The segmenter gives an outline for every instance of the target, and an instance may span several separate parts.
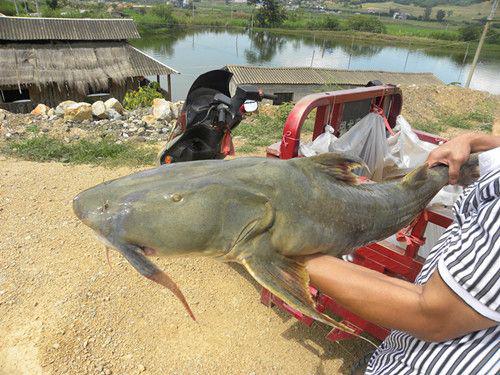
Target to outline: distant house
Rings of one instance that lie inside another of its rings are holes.
[[[393,19],[396,19],[407,20],[410,15],[410,14],[403,12],[395,12],[393,15]]]
[[[254,84],[266,92],[272,93],[278,97],[277,102],[297,101],[303,97],[312,93],[330,90],[350,88],[365,86],[369,81],[378,80],[386,84],[408,85],[412,84],[423,85],[444,85],[441,81],[431,73],[411,73],[376,71],[348,70],[306,67],[265,67],[230,65],[225,67],[233,74],[229,89],[233,93],[237,85],[244,84]]]
[[[129,19],[62,19],[40,18],[0,17],[0,108],[15,112],[28,112],[40,102],[53,107],[63,100],[92,101],[114,97],[122,101],[127,89],[135,89],[146,82],[145,76],[167,76],[168,92],[164,93],[167,97],[171,96],[171,84],[170,75],[177,72],[168,66],[152,58],[129,44],[126,40],[140,37],[134,22]]]

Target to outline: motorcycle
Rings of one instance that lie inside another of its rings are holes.
[[[238,85],[233,96],[229,93],[229,82],[234,74],[224,69],[208,71],[201,75],[195,80],[190,89],[172,134],[174,134],[159,154],[159,164],[166,164],[197,160],[222,159],[229,155],[235,154],[231,136],[231,132],[239,125],[245,114],[256,111],[261,100],[266,99],[275,100],[276,96],[264,93],[254,86],[250,85]]]

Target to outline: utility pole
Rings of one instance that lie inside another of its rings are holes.
[[[492,22],[495,14],[498,3],[498,0],[494,0],[491,10],[490,14],[488,17],[484,26],[482,34],[478,44],[471,68],[468,75],[465,85],[466,88],[469,88],[473,75],[475,71],[481,50],[489,28],[490,23]]]
[[[16,0],[13,0],[15,7],[16,11],[16,15],[19,16],[19,10],[18,5]]]

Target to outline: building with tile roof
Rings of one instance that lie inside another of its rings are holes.
[[[53,107],[63,100],[90,101],[112,97],[122,100],[127,90],[137,88],[146,82],[145,76],[167,76],[168,90],[164,94],[171,98],[171,84],[170,75],[179,72],[147,55],[129,44],[128,39],[141,38],[132,19],[81,19],[0,17],[0,107],[15,112],[27,112],[40,102]]]

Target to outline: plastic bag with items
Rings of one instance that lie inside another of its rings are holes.
[[[388,143],[390,157],[385,161],[385,165],[388,166],[394,165],[401,169],[415,168],[425,162],[430,151],[437,147],[436,145],[420,140],[411,128],[410,124],[405,120],[403,116],[397,116],[396,125],[393,130],[395,134],[387,138],[387,145]]]
[[[326,125],[324,132],[311,142],[305,143],[300,142],[299,151],[299,155],[307,157],[313,156],[324,153],[330,152],[330,147],[338,138],[334,134],[334,129],[331,125]]]
[[[335,137],[333,128],[329,125],[325,125],[325,132],[317,137],[314,141],[300,145],[299,150],[299,154],[303,156],[312,156],[327,152],[341,152],[360,157],[369,166],[371,180],[380,181],[383,177],[384,161],[388,156],[388,146],[386,140],[386,131],[383,117],[375,113],[369,113],[355,124],[355,125],[339,138]]]
[[[340,138],[335,137],[333,126],[325,125],[325,132],[318,136],[314,141],[307,143],[300,143],[299,154],[303,156],[312,156],[327,152],[341,152],[360,157],[365,161],[371,171],[368,177],[372,180],[377,181],[401,175],[425,162],[429,153],[437,146],[419,139],[403,116],[398,116],[394,130],[394,135],[387,137],[384,119],[379,113],[370,113],[359,121]],[[463,189],[459,187],[445,186],[434,198],[431,203],[451,206],[461,193]]]

